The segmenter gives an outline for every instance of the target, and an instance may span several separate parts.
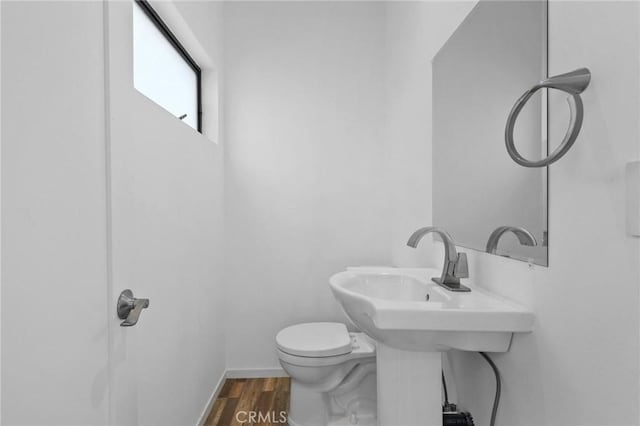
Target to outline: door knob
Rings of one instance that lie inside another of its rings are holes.
[[[131,290],[127,289],[122,291],[117,302],[117,313],[119,318],[124,320],[120,325],[123,327],[127,327],[135,325],[138,321],[140,314],[142,310],[149,307],[149,299],[142,299],[134,298]]]

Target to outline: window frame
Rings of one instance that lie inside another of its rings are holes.
[[[147,0],[133,0],[142,10],[156,27],[195,73],[196,74],[197,94],[197,131],[202,134],[202,83],[201,76],[202,72],[200,67],[162,19],[149,3]]]

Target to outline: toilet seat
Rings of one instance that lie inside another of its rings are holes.
[[[310,323],[300,324],[285,328],[276,337],[276,345],[280,360],[289,364],[304,367],[320,367],[338,365],[353,360],[364,358],[375,357],[375,343],[363,333],[349,333],[345,325],[340,323],[326,323]]]
[[[293,356],[315,358],[336,357],[352,353],[352,339],[345,325],[340,323],[326,322],[319,322],[317,323],[307,323],[294,325],[281,330],[276,337],[276,343],[277,347],[280,351]]]
[[[278,349],[278,356],[281,361],[293,365],[303,367],[319,367],[339,365],[355,358],[351,353],[342,355],[323,357],[308,357],[293,355]]]

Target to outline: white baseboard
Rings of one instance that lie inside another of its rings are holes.
[[[198,420],[197,426],[203,426],[209,415],[213,407],[213,405],[217,398],[222,388],[227,377],[227,371],[225,370],[215,387]]]
[[[282,368],[276,368],[248,369],[227,369],[226,374],[226,378],[254,378],[277,377],[289,377]]]

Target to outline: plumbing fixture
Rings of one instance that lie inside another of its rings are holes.
[[[501,392],[501,378],[500,373],[497,367],[490,357],[484,352],[477,352],[485,359],[492,369],[494,373],[496,382],[496,388],[494,400],[492,408],[491,416],[490,421],[490,426],[495,426],[498,408],[500,400]]]
[[[510,232],[516,235],[521,245],[530,246],[536,246],[537,242],[535,238],[529,231],[522,227],[512,226],[500,226],[493,231],[490,236],[486,245],[486,252],[492,254],[496,253],[498,243],[500,239],[506,232]]]
[[[460,283],[460,278],[469,278],[468,266],[466,253],[457,253],[453,239],[446,230],[436,227],[424,227],[417,230],[412,234],[407,242],[408,247],[416,248],[421,239],[428,233],[434,233],[440,236],[444,244],[445,252],[445,259],[442,274],[440,278],[432,278],[433,281],[450,291],[459,292],[468,292],[472,290]]]

